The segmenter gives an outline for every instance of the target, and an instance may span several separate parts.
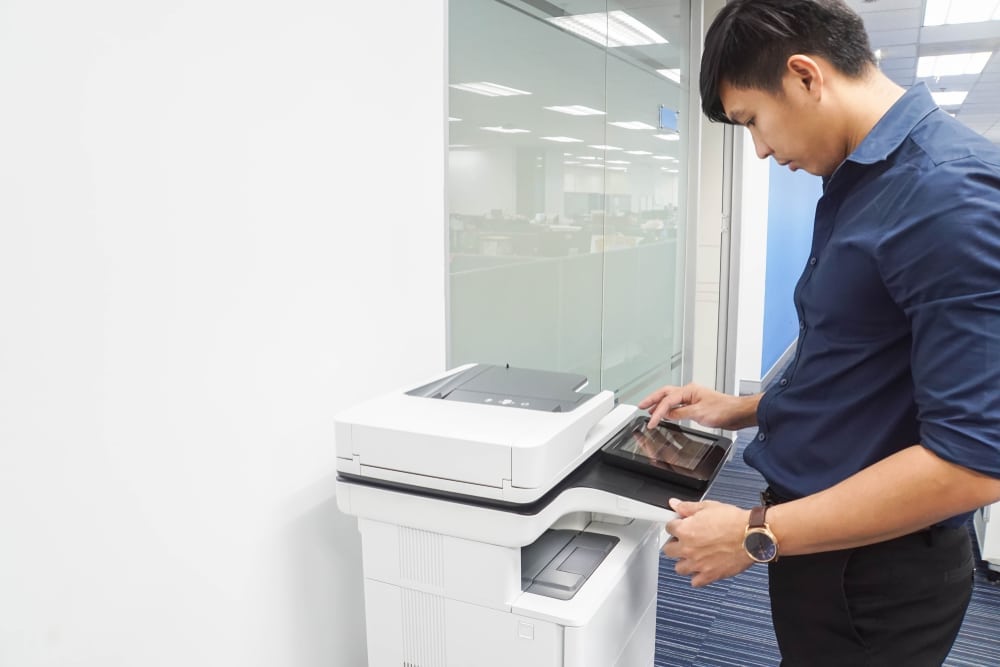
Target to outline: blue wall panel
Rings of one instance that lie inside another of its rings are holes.
[[[771,159],[769,163],[770,174],[763,332],[761,367],[761,378],[771,369],[797,337],[798,323],[792,297],[794,288],[810,253],[815,206],[822,192],[822,180],[803,171],[793,172],[779,165]]]

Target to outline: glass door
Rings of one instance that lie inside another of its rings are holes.
[[[629,400],[652,386],[679,380],[682,351],[684,251],[689,223],[686,212],[687,132],[689,2],[580,0],[455,0],[449,3],[449,135],[448,168],[449,248],[449,366],[478,361],[580,373],[591,379],[591,387],[613,389]]]

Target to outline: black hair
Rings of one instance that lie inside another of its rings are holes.
[[[817,55],[823,57],[844,74],[853,78],[860,78],[875,62],[862,19],[841,0],[734,0],[725,5],[713,21],[706,35],[701,65],[700,84],[703,111],[711,121],[731,123],[721,103],[719,87],[724,82],[737,88],[762,90],[774,93],[782,92],[781,83],[788,57],[794,54]]]

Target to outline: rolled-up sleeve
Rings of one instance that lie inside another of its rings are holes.
[[[922,175],[903,209],[903,216],[879,244],[878,259],[886,286],[911,322],[912,340],[911,368],[922,444],[943,459],[1000,479],[1000,175],[1000,168],[968,158],[944,163]]]

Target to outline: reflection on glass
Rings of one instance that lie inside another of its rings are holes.
[[[621,391],[625,400],[652,386],[679,380],[685,202],[686,130],[680,110],[686,108],[687,92],[681,72],[687,72],[688,2],[651,2],[644,4],[580,0],[549,2],[467,0],[449,3],[449,122],[450,363],[498,363],[583,373],[596,385]]]

